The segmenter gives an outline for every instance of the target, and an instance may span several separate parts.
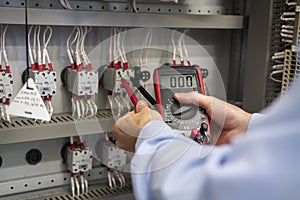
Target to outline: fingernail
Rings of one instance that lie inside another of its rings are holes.
[[[181,98],[182,96],[182,94],[180,93],[175,93],[174,96],[178,98],[178,97]]]
[[[146,106],[147,104],[145,101],[141,100],[140,102],[139,100],[137,106]]]

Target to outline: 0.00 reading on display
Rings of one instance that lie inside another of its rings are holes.
[[[192,75],[179,75],[165,76],[161,76],[161,82],[162,88],[193,88],[197,87],[196,79],[196,75],[194,74]]]

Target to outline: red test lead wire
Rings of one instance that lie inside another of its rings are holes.
[[[137,97],[135,95],[131,89],[128,82],[123,78],[121,78],[121,81],[122,85],[125,89],[129,96],[131,100],[135,107],[137,105],[138,101]]]

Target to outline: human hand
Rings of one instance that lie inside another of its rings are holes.
[[[214,97],[210,96],[203,95],[199,93],[193,92],[187,93],[176,93],[173,97],[179,101],[179,102],[187,104],[193,104],[201,107],[206,110],[206,112],[210,117],[213,122],[221,129],[221,133],[219,138],[217,140],[216,144],[219,145],[232,143],[231,142],[233,138],[246,132],[251,115],[251,114],[246,112],[239,108]]]
[[[134,152],[135,150],[135,144],[138,136],[142,128],[149,122],[153,120],[159,120],[163,121],[162,117],[161,116],[158,112],[153,110],[149,108],[148,103],[142,100],[137,103],[135,111],[128,112],[125,116],[121,117],[123,118],[118,119],[112,129],[112,133],[113,133],[116,139],[116,144],[118,147],[127,151]]]

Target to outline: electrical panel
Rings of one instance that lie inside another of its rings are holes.
[[[131,96],[124,86],[124,79],[138,99],[145,99],[131,79],[134,79],[154,98],[153,78],[154,70],[160,66],[174,64],[173,50],[180,51],[175,55],[178,66],[187,57],[191,57],[191,62],[200,66],[202,75],[208,92],[218,97],[224,97],[224,90],[237,90],[236,85],[230,84],[232,76],[238,76],[240,72],[231,70],[231,63],[237,63],[242,57],[223,52],[231,52],[233,44],[247,42],[232,35],[236,29],[240,37],[243,33],[239,31],[244,29],[244,2],[228,1],[195,1],[163,2],[156,0],[137,1],[135,5],[128,5],[127,1],[65,1],[49,0],[24,1],[8,0],[0,3],[0,23],[7,26],[5,45],[6,56],[12,65],[2,64],[0,75],[0,97],[4,111],[9,104],[8,98],[12,100],[31,77],[51,117],[50,121],[12,116],[12,118],[2,117],[0,124],[0,199],[68,199],[72,198],[91,199],[106,197],[124,196],[128,199],[133,199],[129,175],[121,170],[128,167],[130,161],[126,152],[116,147],[110,133],[116,119],[131,110],[135,104],[131,102]],[[153,21],[152,27],[145,27],[144,21]],[[218,87],[222,78],[226,87]],[[99,135],[106,137],[100,140]],[[178,47],[179,40],[182,47]]]

